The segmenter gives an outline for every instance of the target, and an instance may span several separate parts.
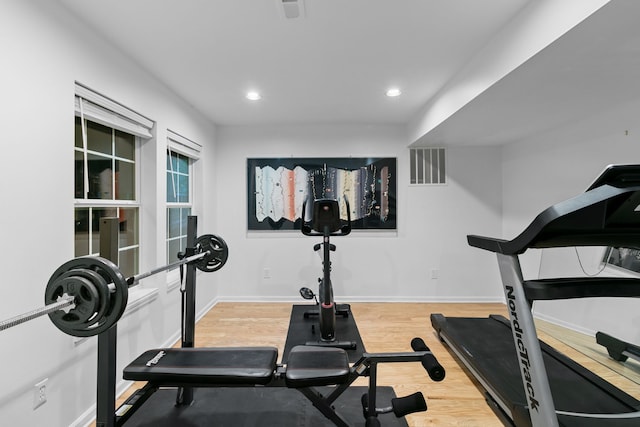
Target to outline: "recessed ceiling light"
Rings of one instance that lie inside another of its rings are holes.
[[[396,97],[400,95],[402,93],[399,88],[391,88],[386,91],[386,95],[389,97]]]
[[[252,101],[256,101],[261,99],[261,94],[255,91],[249,91],[248,93],[247,91],[246,97],[247,99]]]

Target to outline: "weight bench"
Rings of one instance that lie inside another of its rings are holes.
[[[391,408],[376,408],[376,375],[378,363],[399,362],[421,362],[434,381],[442,380],[445,374],[443,369],[421,339],[415,339],[411,342],[415,352],[366,354],[350,367],[346,350],[330,347],[294,346],[289,353],[286,365],[276,363],[278,352],[276,347],[181,348],[154,349],[145,352],[124,369],[123,379],[147,382],[145,386],[136,392],[116,410],[116,424],[121,425],[160,387],[198,388],[203,387],[285,387],[298,390],[327,418],[337,426],[346,427],[351,424],[334,409],[333,403],[359,376],[369,376],[368,392],[362,398],[363,411],[367,426],[379,426],[378,414],[392,412],[398,417],[427,409],[422,393],[418,392],[406,397],[392,399]],[[325,397],[317,388],[322,386],[332,386]]]
[[[271,382],[276,363],[278,352],[277,348],[273,347],[239,348],[181,348],[157,349],[146,351],[125,368],[123,377],[128,380],[153,382],[163,386],[201,386],[264,385]]]

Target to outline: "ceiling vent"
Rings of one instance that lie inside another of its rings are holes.
[[[289,19],[296,19],[300,18],[304,16],[304,5],[303,0],[277,0],[280,8],[283,14],[284,18]]]

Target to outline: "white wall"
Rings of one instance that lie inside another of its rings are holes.
[[[537,0],[529,3],[494,36],[492,40],[477,53],[434,97],[415,114],[408,126],[410,141],[429,140],[429,132],[469,102],[558,38],[608,2],[610,0]]]
[[[640,99],[633,104],[620,105],[602,112],[594,117],[587,117],[531,139],[503,147],[504,228],[503,236],[508,239],[515,237],[539,212],[551,205],[579,194],[585,190],[606,165],[616,163],[640,163],[639,129],[637,123],[637,113],[640,109]],[[587,333],[603,330],[633,342],[640,342],[640,302],[636,299],[586,299],[582,300],[544,302],[536,302],[536,315]],[[582,275],[575,250],[547,249],[523,256],[523,268],[526,278],[537,277],[538,272],[545,277]],[[598,272],[602,251],[581,247],[578,252],[586,271],[591,274]]]
[[[155,138],[144,146],[143,190],[141,270],[145,270],[165,263],[163,237],[164,233],[165,155],[166,128],[171,129],[204,145],[203,157],[198,168],[198,188],[211,192],[215,187],[213,168],[215,127],[132,61],[93,35],[56,2],[44,1],[5,0],[0,3],[0,50],[3,56],[0,71],[0,115],[3,135],[2,144],[3,163],[0,172],[3,200],[0,215],[3,242],[0,257],[1,281],[0,318],[5,319],[43,305],[45,285],[56,267],[74,257],[73,197],[74,81],[79,81],[156,121]],[[65,426],[90,419],[95,401],[96,362],[95,337],[77,344],[44,317],[0,332],[0,377],[3,385],[0,391],[0,418],[18,426]],[[119,324],[119,370],[142,351],[175,338],[179,330],[179,296],[177,291],[166,293],[166,277],[161,274],[145,280],[143,286],[160,288],[159,295],[152,303],[126,316]],[[215,201],[206,197],[197,207],[201,232],[215,232]],[[215,296],[214,275],[200,275],[198,308],[201,312]],[[47,403],[36,410],[32,409],[33,385],[47,377]]]
[[[286,300],[301,301],[297,290],[303,285],[317,289],[316,281],[321,269],[321,261],[311,248],[319,240],[304,236],[299,232],[247,233],[246,202],[247,175],[246,160],[251,157],[396,157],[398,162],[398,232],[354,232],[346,237],[333,239],[338,249],[332,256],[336,298],[345,301],[486,300],[495,301],[501,299],[497,276],[484,254],[467,246],[466,235],[481,230],[491,234],[500,233],[501,191],[500,150],[496,148],[451,148],[447,153],[449,183],[443,186],[419,187],[408,185],[408,152],[403,128],[398,126],[346,125],[318,125],[310,126],[221,127],[218,132],[216,172],[219,183],[217,215],[222,235],[230,246],[230,259],[220,274],[220,299],[239,300]],[[431,279],[431,269],[439,269],[439,279]],[[263,278],[263,269],[270,269],[271,279]]]

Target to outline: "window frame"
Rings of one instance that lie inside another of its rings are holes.
[[[141,182],[140,162],[141,150],[141,137],[127,133],[133,137],[133,160],[117,156],[115,149],[116,145],[116,131],[125,132],[110,126],[101,125],[111,130],[111,155],[90,150],[86,147],[74,147],[74,153],[80,153],[85,158],[83,169],[83,198],[77,198],[74,193],[74,222],[76,213],[80,209],[88,209],[87,224],[88,253],[77,253],[77,247],[74,248],[74,256],[99,256],[99,236],[95,236],[96,231],[92,225],[93,209],[115,209],[117,218],[124,218],[121,212],[122,209],[135,209],[136,235],[132,243],[122,246],[122,237],[119,231],[118,253],[119,261],[121,254],[129,253],[133,254],[131,270],[127,272],[133,275],[138,273],[140,268],[141,246],[140,200]],[[94,198],[89,198],[87,185],[90,172],[87,167],[86,157],[91,154],[99,156],[109,160],[112,164],[112,171],[116,162],[124,161],[133,165],[133,187],[134,195],[133,199],[116,199],[116,174],[112,173],[111,180],[112,195],[110,199]],[[79,117],[81,121],[92,122],[90,119]]]
[[[165,181],[167,184],[165,191],[165,219],[166,223],[165,232],[164,247],[165,259],[167,263],[174,261],[169,254],[170,250],[169,246],[171,241],[186,239],[186,216],[182,219],[185,223],[180,225],[182,231],[179,236],[169,236],[169,230],[170,226],[169,217],[169,209],[190,209],[189,215],[195,215],[196,197],[195,185],[196,177],[196,164],[200,157],[202,146],[195,142],[167,128],[167,144],[165,152]],[[168,174],[176,175],[180,173],[170,169],[169,165],[174,164],[168,161],[173,153],[181,157],[186,158],[188,166],[188,202],[169,202],[168,197],[170,189],[167,177]],[[167,283],[168,291],[176,288],[179,284],[179,271],[175,270],[168,273],[167,278]],[[179,250],[184,250],[181,243]]]
[[[186,218],[184,218],[184,224],[181,223],[179,227],[182,230],[178,236],[170,236],[169,233],[170,229],[169,214],[169,210],[174,209],[190,209],[190,216],[193,212],[194,193],[193,188],[193,167],[194,159],[175,151],[172,151],[170,147],[167,147],[167,163],[172,165],[172,154],[186,159],[187,163],[187,173],[176,171],[169,168],[166,169],[166,173],[170,174],[174,177],[180,175],[187,176],[188,185],[188,189],[187,193],[188,199],[186,202],[174,201],[171,202],[166,200],[168,197],[170,189],[168,185],[165,197],[167,222],[167,232],[165,238],[166,256],[167,263],[176,261],[169,256],[169,242],[186,238]],[[183,250],[182,244],[180,244],[180,250]],[[181,221],[182,219],[182,212],[180,212]],[[175,186],[175,180],[171,181]],[[169,183],[169,179],[167,177],[167,184]]]
[[[136,230],[135,243],[120,247],[121,238],[119,234],[118,254],[128,251],[137,249],[134,259],[132,270],[128,273],[137,274],[140,268],[143,246],[142,238],[141,197],[142,144],[152,138],[153,121],[129,108],[97,92],[78,82],[75,82],[74,134],[76,127],[75,120],[79,117],[83,144],[79,148],[74,141],[74,154],[80,152],[84,161],[83,172],[83,198],[77,198],[74,190],[74,221],[76,221],[76,213],[78,209],[88,209],[88,221],[87,230],[89,255],[97,255],[99,248],[92,247],[95,239],[91,223],[92,209],[109,209],[116,208],[120,218],[120,209],[135,209]],[[118,161],[132,162],[134,166],[133,178],[135,181],[133,187],[135,194],[133,199],[115,199],[115,173],[112,177],[112,187],[113,193],[111,199],[88,199],[89,175],[87,157],[90,153],[109,159],[114,163]],[[111,153],[107,154],[88,149],[86,141],[87,122],[96,123],[111,129]],[[117,155],[116,146],[117,131],[130,135],[134,137],[133,161]],[[78,256],[76,247],[74,242],[74,254]],[[74,175],[76,166],[74,162]]]

